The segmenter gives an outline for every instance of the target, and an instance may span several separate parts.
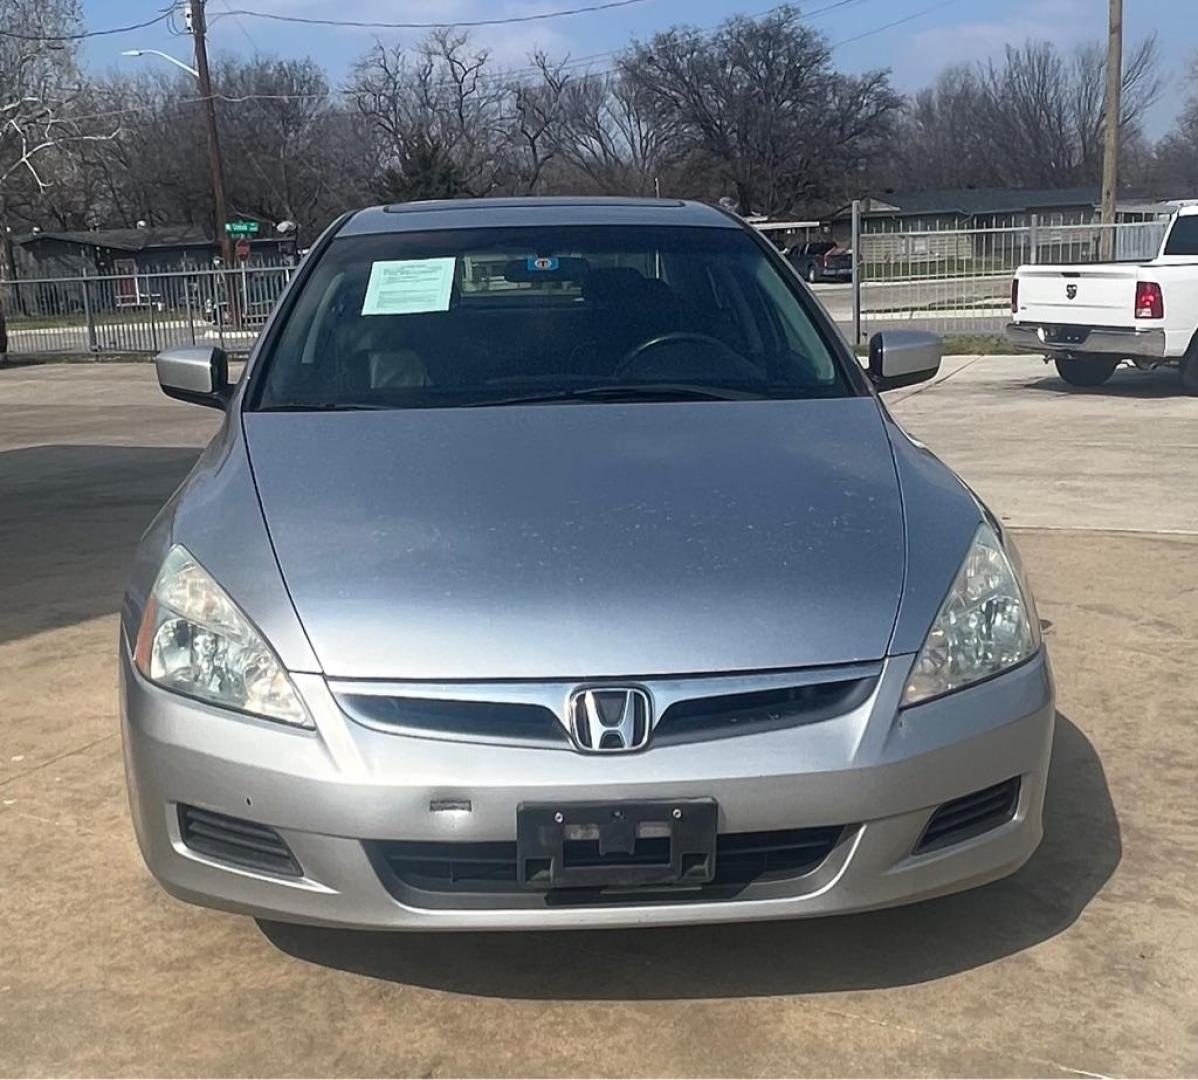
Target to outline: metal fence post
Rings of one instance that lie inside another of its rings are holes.
[[[159,352],[158,330],[157,321],[155,317],[157,301],[155,299],[155,294],[151,286],[151,279],[147,275],[147,302],[150,330],[150,340],[152,352]]]
[[[862,262],[861,237],[861,201],[854,199],[851,208],[851,247],[852,251],[851,270],[852,313],[853,339],[854,344],[860,344],[862,324],[861,299],[861,266]]]
[[[226,305],[230,305],[227,272],[222,266],[216,273],[213,280],[213,284],[216,321],[219,345],[222,349],[226,348],[224,331],[225,325],[224,314],[228,307],[222,308],[222,293]]]
[[[241,304],[240,308],[241,318],[240,325],[236,328],[244,331],[248,321],[250,307],[249,302],[249,288],[246,263],[243,259],[240,266],[240,274]]]
[[[82,280],[81,284],[83,303],[87,333],[87,346],[89,352],[97,352],[98,348],[95,321],[90,292],[90,282],[85,268],[81,273]]]
[[[1038,214],[1033,212],[1029,217],[1029,263],[1034,264],[1038,263],[1038,234],[1039,218]]]
[[[195,329],[193,318],[192,301],[190,288],[191,280],[186,276],[183,280],[183,287],[185,310],[190,338],[190,342],[193,346],[196,344]]]

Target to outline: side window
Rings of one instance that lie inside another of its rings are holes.
[[[1167,239],[1163,254],[1168,255],[1180,255],[1193,256],[1198,255],[1198,215],[1186,215],[1175,218]]]

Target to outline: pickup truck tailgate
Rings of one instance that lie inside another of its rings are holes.
[[[1015,314],[1016,321],[1023,322],[1117,327],[1133,325],[1136,286],[1140,270],[1139,264],[1090,266],[1023,266],[1018,273],[1018,308]]]

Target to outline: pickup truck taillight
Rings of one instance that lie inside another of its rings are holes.
[[[1014,316],[1018,311],[1018,305],[1019,283],[1018,278],[1012,278],[1010,295],[1011,311]]]
[[[1137,285],[1135,301],[1135,318],[1140,319],[1162,319],[1164,316],[1163,297],[1160,285],[1154,282],[1139,281]]]

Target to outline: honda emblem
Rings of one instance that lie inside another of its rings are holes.
[[[569,706],[571,730],[579,747],[586,751],[601,753],[627,752],[643,748],[648,742],[651,725],[651,706],[648,694],[639,688],[594,687],[577,690],[570,697]]]

